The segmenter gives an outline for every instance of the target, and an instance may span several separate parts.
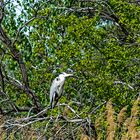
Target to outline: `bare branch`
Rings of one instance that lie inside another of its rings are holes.
[[[21,53],[17,50],[15,46],[11,46],[11,41],[7,36],[1,26],[0,27],[0,38],[6,45],[10,50],[13,55],[13,57],[18,63],[20,67],[22,75],[24,85],[23,85],[19,82],[18,82],[13,79],[12,80],[12,84],[17,87],[27,92],[30,97],[31,99],[32,97],[33,102],[38,110],[40,108],[38,103],[39,103],[37,100],[37,98],[31,89],[29,89],[29,84],[28,77],[25,64],[24,63],[22,59]]]
[[[0,67],[0,78],[2,90],[4,93],[5,89],[4,91],[5,88],[4,87],[4,77],[2,73],[1,64]]]
[[[15,60],[16,60],[19,65],[21,72],[22,76],[22,80],[24,85],[19,84],[19,82],[17,85],[17,81],[16,83],[14,79],[13,85],[15,85],[19,88],[25,91],[26,91],[26,92],[28,95],[33,101],[34,105],[35,105],[37,110],[39,110],[40,106],[37,98],[34,93],[29,87],[28,75],[27,72],[26,67],[23,61],[22,55],[19,50],[15,47],[11,40],[7,35],[3,29],[1,25],[1,22],[0,23],[0,39],[6,46],[11,52],[14,59]],[[0,15],[2,15],[2,17],[0,17],[0,22],[1,20],[2,22],[3,14],[1,14],[3,11],[1,10],[4,10],[2,6],[2,2],[1,1],[0,10]],[[25,24],[25,25],[30,23],[34,18],[26,23]],[[19,30],[19,33],[20,31],[23,27],[22,26]]]
[[[91,114],[95,113],[97,109],[98,109],[105,104],[106,104],[106,101],[103,102],[103,103],[99,105],[91,111],[90,109],[90,114]]]
[[[20,33],[24,27],[25,27],[33,21],[33,20],[41,18],[45,18],[49,16],[47,15],[45,16],[35,16],[30,19],[26,22],[20,27],[18,28],[16,36],[12,43],[12,45],[13,47],[18,39]]]
[[[74,123],[85,122],[87,120],[83,119],[67,119],[65,116],[64,118],[67,122]]]
[[[36,108],[37,112],[40,111],[40,107],[38,99],[35,95],[35,93],[30,89],[20,83],[20,81],[16,80],[16,79],[9,76],[7,77],[10,79],[6,79],[5,77],[6,82],[11,82],[9,83],[16,87],[20,89],[21,90],[25,91],[27,94],[32,100]]]
[[[2,21],[3,20],[4,10],[4,4],[2,0],[0,2],[0,25]]]
[[[31,19],[26,22],[20,27],[19,28],[17,32],[16,36],[12,44],[12,47],[16,42],[17,40],[21,30],[31,22],[37,17],[32,17]]]
[[[24,83],[26,87],[29,87],[28,77],[27,74],[26,67],[23,61],[21,53],[16,49],[16,47],[11,45],[12,43],[12,42],[8,37],[1,26],[0,24],[0,38],[3,43],[6,44],[6,47],[9,48],[13,56],[13,57],[18,63],[20,67],[22,75],[23,80],[23,84]]]
[[[67,106],[67,108],[71,110],[75,115],[76,113],[76,116],[80,118],[80,117],[72,107],[71,108],[68,104],[62,103],[64,104],[60,104],[60,106]]]
[[[13,127],[17,126],[21,128],[21,127],[25,127],[39,121],[47,120],[51,118],[48,117],[43,117],[45,118],[37,118],[34,120],[24,124],[20,124],[18,121],[14,122],[6,121],[5,126],[6,127],[12,126]]]
[[[135,90],[134,89],[131,85],[121,81],[115,81],[114,84],[120,84],[128,86],[131,90]]]
[[[18,111],[19,109],[18,108],[12,101],[6,93],[2,91],[0,91],[1,94],[4,95],[5,95],[6,99],[0,102],[3,103],[1,102],[6,102],[10,104],[13,109],[13,111],[19,112]],[[7,112],[4,112],[5,115]]]

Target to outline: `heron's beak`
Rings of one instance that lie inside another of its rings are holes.
[[[69,77],[74,75],[73,74],[65,74],[65,77]]]

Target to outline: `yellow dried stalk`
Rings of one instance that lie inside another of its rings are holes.
[[[101,115],[97,117],[95,121],[95,127],[97,134],[97,140],[102,140],[103,138],[102,139],[103,134],[103,130],[102,129],[104,128],[101,128],[105,125],[106,121],[106,113],[102,113],[104,114],[99,114]]]
[[[101,140],[101,136],[99,135],[97,139],[97,140]]]
[[[138,98],[134,103],[134,104],[131,110],[131,114],[130,118],[126,119],[125,123],[124,124],[126,128],[127,130],[128,128],[128,130],[125,135],[122,136],[121,140],[129,140],[127,139],[135,140],[139,140],[140,138],[140,133],[137,129],[137,123],[139,118],[138,114],[139,116],[140,110],[140,106],[139,108],[140,104],[140,98]]]
[[[123,135],[121,139],[122,140],[128,140],[128,137],[125,135]]]
[[[84,134],[82,134],[80,140],[90,140],[89,136],[88,136]]]
[[[137,123],[138,119],[137,118],[133,118],[131,122],[132,127],[131,125],[130,127],[130,131],[132,132],[129,132],[131,137],[131,140],[140,140],[140,132],[137,131],[136,126],[137,128]],[[133,124],[133,125],[132,126],[132,124]]]
[[[101,118],[99,116],[97,119],[96,117],[95,123],[95,127],[98,132],[99,129],[98,136],[97,140],[101,140],[101,135],[100,137],[101,130],[100,132],[101,124]]]
[[[119,127],[121,123],[122,124],[126,118],[126,116],[127,106],[123,108],[122,108],[118,115],[117,120]]]
[[[131,118],[136,117],[138,117],[138,113],[140,112],[139,104],[140,106],[140,98],[138,98],[134,103],[134,104],[131,110]]]
[[[107,131],[107,139],[105,140],[114,140],[115,134],[116,124],[114,120],[114,110],[112,104],[112,103],[113,102],[109,101],[106,106],[107,112],[107,120],[108,124]]]
[[[138,98],[134,103],[134,104],[131,110],[131,122],[128,128],[128,133],[130,134],[131,140],[135,140],[139,138],[140,138],[140,135],[137,134],[140,133],[139,131],[138,133],[137,127],[137,123],[139,119],[140,107],[140,98]]]

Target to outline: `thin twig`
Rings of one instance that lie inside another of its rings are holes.
[[[67,106],[76,116],[80,118],[80,117],[72,107],[71,108],[68,104],[62,103],[64,104],[60,104],[60,106]]]
[[[15,45],[16,40],[17,41],[20,31],[31,22],[37,17],[32,17],[31,19],[26,22],[20,27],[19,28],[17,31],[16,37],[15,38],[12,44],[12,46]]]
[[[120,84],[128,86],[131,90],[135,90],[134,89],[131,85],[121,81],[115,81],[114,84]]]
[[[106,101],[103,102],[103,103],[99,105],[95,108],[93,109],[95,110],[91,111],[91,113],[89,114],[91,114],[95,113],[97,109],[98,109],[105,104],[106,104]]]

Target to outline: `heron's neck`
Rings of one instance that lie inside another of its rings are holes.
[[[61,75],[58,77],[62,80],[65,80],[65,77],[62,75]]]

